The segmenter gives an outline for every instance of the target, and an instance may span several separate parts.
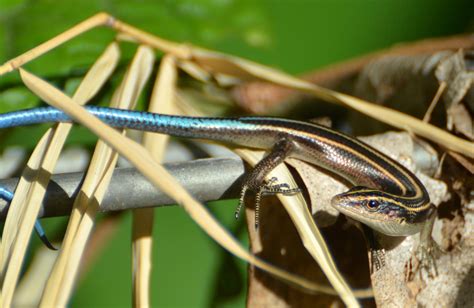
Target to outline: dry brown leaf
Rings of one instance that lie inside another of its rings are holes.
[[[448,152],[450,156],[451,156],[457,161],[467,170],[472,174],[474,175],[474,160],[465,158],[465,157],[457,153],[453,152]]]
[[[474,123],[472,117],[467,109],[464,104],[458,104],[451,107],[448,111],[448,117],[450,120],[452,125],[458,133],[462,134],[468,138],[472,141],[474,140]]]
[[[474,82],[474,72],[468,70],[465,61],[465,54],[463,50],[459,50],[458,52],[453,54],[439,64],[436,70],[436,77],[440,83],[444,82],[447,86],[447,88],[443,95],[445,103],[447,115],[447,126],[448,130],[455,130],[465,135],[472,140],[474,139],[473,126],[472,118],[466,108],[461,101],[466,97]],[[473,104],[471,100],[471,105]]]

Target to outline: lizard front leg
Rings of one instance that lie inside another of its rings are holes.
[[[269,181],[265,181],[265,177],[277,166],[287,158],[293,149],[294,145],[293,142],[286,139],[282,139],[275,143],[275,144],[269,153],[261,160],[254,167],[244,178],[238,206],[235,212],[235,217],[238,218],[241,209],[244,204],[246,192],[249,190],[254,191],[256,194],[255,198],[256,202],[255,207],[255,228],[258,228],[259,220],[259,210],[261,197],[265,195],[273,195],[277,194],[292,195],[300,192],[300,188],[290,188],[287,183],[277,183],[277,178],[273,177]]]

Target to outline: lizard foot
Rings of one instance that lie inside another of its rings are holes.
[[[406,281],[413,281],[418,273],[420,279],[423,280],[423,273],[426,273],[428,279],[434,278],[438,276],[438,272],[436,264],[436,259],[440,256],[443,251],[434,240],[430,239],[427,243],[420,243],[405,266],[405,277]]]
[[[296,194],[302,191],[300,188],[290,188],[287,183],[277,183],[278,179],[276,177],[272,177],[269,181],[264,182],[258,189],[255,196],[255,228],[258,229],[259,219],[259,213],[260,203],[262,196],[271,195],[282,194],[287,196]],[[238,219],[242,208],[244,204],[245,196],[250,187],[249,185],[244,184],[242,188],[239,200],[239,204],[235,212],[235,218]]]

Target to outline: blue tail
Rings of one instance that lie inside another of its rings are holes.
[[[41,224],[39,220],[36,220],[35,225],[35,230],[37,234],[40,238],[41,240],[49,249],[53,250],[57,250],[57,248],[49,241]],[[0,199],[2,199],[9,203],[12,201],[14,194],[10,191],[4,187],[0,187]]]

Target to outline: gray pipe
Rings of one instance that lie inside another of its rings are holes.
[[[239,196],[240,186],[239,179],[244,172],[244,166],[242,161],[235,159],[203,159],[185,162],[165,164],[166,169],[198,200],[203,202],[215,200],[235,198]],[[173,200],[152,185],[134,168],[116,168],[101,207],[101,212],[106,212],[176,204]],[[47,189],[47,193],[38,217],[64,216],[69,215],[75,198],[85,174],[83,172],[53,175]],[[12,191],[16,189],[18,178],[0,180],[0,185]],[[0,199],[0,220],[4,220],[8,209],[5,201]]]

